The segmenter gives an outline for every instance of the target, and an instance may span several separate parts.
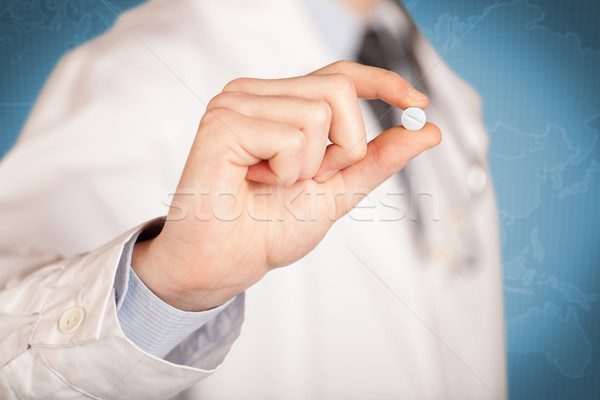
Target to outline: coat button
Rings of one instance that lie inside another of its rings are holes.
[[[439,266],[447,269],[451,269],[456,265],[457,261],[457,255],[455,251],[451,246],[447,245],[439,245],[432,249],[431,256],[434,263]]]
[[[66,334],[70,334],[75,332],[79,329],[83,322],[85,318],[85,310],[80,307],[71,307],[64,312],[61,316],[59,320],[59,328],[60,332]]]
[[[487,174],[485,170],[481,165],[477,164],[473,164],[468,168],[467,175],[467,181],[468,187],[472,194],[478,194],[482,192],[486,188],[487,184]]]

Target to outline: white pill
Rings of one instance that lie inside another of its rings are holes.
[[[405,109],[401,116],[401,122],[404,127],[409,130],[420,130],[425,125],[426,121],[426,117],[425,113],[422,109],[415,107],[410,107]]]

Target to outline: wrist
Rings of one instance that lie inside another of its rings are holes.
[[[219,287],[218,282],[207,273],[206,279],[201,278],[203,274],[200,267],[173,254],[162,242],[159,235],[153,239],[135,243],[130,265],[138,277],[150,291],[164,302],[175,308],[183,311],[196,312],[208,310],[222,305],[244,290],[235,288]]]

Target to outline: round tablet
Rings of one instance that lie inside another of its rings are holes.
[[[425,125],[426,121],[426,117],[425,113],[422,109],[415,107],[410,107],[405,109],[401,116],[401,122],[404,127],[409,130],[420,130]]]

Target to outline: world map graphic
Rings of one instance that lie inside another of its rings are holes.
[[[484,121],[491,138],[489,155],[492,177],[498,200],[501,226],[510,399],[600,399],[600,186],[600,40],[600,6],[595,1],[493,0],[405,0],[406,6],[424,33],[447,64],[479,91],[484,103]],[[0,3],[0,64],[3,72],[0,81],[0,156],[7,152],[14,141],[43,83],[62,54],[109,28],[114,23],[115,14],[139,4],[140,0],[11,0]]]

